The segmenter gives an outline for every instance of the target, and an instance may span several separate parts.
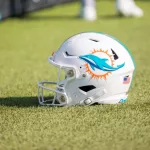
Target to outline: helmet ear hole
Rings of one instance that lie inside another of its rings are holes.
[[[85,92],[88,92],[96,88],[94,85],[86,85],[88,86],[83,86],[79,87],[79,89]]]

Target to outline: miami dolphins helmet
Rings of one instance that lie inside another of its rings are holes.
[[[38,97],[40,105],[70,106],[73,105],[89,105],[97,103],[98,104],[112,104],[121,103],[126,101],[128,97],[128,92],[133,78],[133,74],[135,67],[133,60],[128,50],[121,42],[109,35],[102,33],[86,32],[88,33],[81,33],[73,36],[65,41],[55,53],[47,59],[53,67],[58,68],[58,81],[54,82],[43,81],[38,83]],[[49,94],[44,95],[45,91]]]

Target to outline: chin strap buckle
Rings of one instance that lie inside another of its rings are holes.
[[[100,98],[107,93],[106,89],[101,89],[100,87],[99,89],[96,89],[95,94],[91,95],[92,93],[91,94],[88,93],[89,94],[89,97],[81,101],[80,102],[81,105],[90,105],[96,102],[96,99],[98,99]],[[91,95],[91,96],[90,95]]]
[[[84,100],[84,104],[86,105],[90,105],[92,103],[92,99],[90,98],[88,98]]]

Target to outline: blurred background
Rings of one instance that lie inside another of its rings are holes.
[[[83,6],[94,7],[96,0],[4,0],[0,0],[0,19],[4,19],[8,17],[22,17],[28,13],[42,9],[51,7],[65,3],[74,2],[81,2],[82,7]],[[127,5],[125,4],[129,2],[127,1],[134,1],[132,0],[116,0],[116,3],[123,3],[123,5]],[[143,1],[150,1],[148,0],[140,0]],[[101,0],[97,0],[97,2],[99,1]],[[109,0],[104,0],[107,1]],[[130,9],[129,7],[128,10]],[[134,9],[133,7],[132,9]]]
[[[0,15],[1,19],[4,19],[8,17],[14,17],[14,16],[18,17],[23,16],[27,13],[41,9],[42,9],[50,7],[64,3],[76,1],[78,0],[0,0]]]

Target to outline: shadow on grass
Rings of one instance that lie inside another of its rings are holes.
[[[36,16],[25,15],[27,16],[21,17],[19,19],[27,21],[48,21],[53,20],[51,21],[56,20],[82,20],[82,18],[76,15],[77,16],[65,15],[52,15],[54,16],[50,15]],[[98,18],[98,20],[104,19],[105,20],[109,20],[120,19],[124,19],[125,17],[119,14],[108,14],[110,15],[105,15],[101,16],[101,14]]]
[[[121,14],[108,14],[106,15],[100,15],[98,19],[101,20],[118,20],[119,18],[119,20],[123,19],[127,19],[130,20],[131,18],[131,20],[136,18],[132,17],[125,17]]]
[[[56,20],[74,20],[81,19],[77,16],[65,15],[52,15],[54,16],[50,15],[40,15],[42,16],[38,15],[37,16],[33,15],[35,16],[25,15],[24,16],[16,17],[12,17],[15,18],[25,21],[49,21],[53,20],[51,21]]]
[[[99,19],[103,19],[107,20],[108,18],[108,20],[113,19],[124,19],[125,17],[121,15],[117,14],[109,14],[105,15],[99,16]]]
[[[0,98],[0,106],[15,107],[38,107],[42,105],[39,105],[38,101],[38,97],[9,97],[5,98]],[[112,110],[113,111],[115,107],[118,111],[121,110],[121,111],[124,110],[129,109],[134,110],[139,109],[143,111],[143,110],[146,111],[148,110],[146,109],[150,109],[150,99],[147,100],[147,101],[139,103],[135,103],[131,104],[127,103],[123,104],[109,105],[100,104],[96,103],[90,106],[87,107],[99,107],[99,105],[101,109],[101,106],[104,106],[104,108],[109,110],[110,111]],[[84,107],[82,106],[77,106],[80,107]],[[50,99],[53,97],[49,97]],[[48,107],[52,107],[54,106],[50,106]]]
[[[69,15],[55,15],[51,16],[53,15],[49,15],[37,16],[39,15],[35,16],[25,15],[24,17],[20,17],[19,19],[25,21],[50,21],[59,20],[57,21],[62,20],[82,20],[82,18],[76,15],[75,16],[71,15],[73,16]],[[109,14],[105,15],[99,15],[97,20],[116,20],[120,19],[118,20],[125,19],[133,19],[133,17],[124,17],[123,15],[119,14]]]
[[[70,21],[69,20],[71,21],[82,20],[82,18],[76,15],[71,15],[73,16],[69,15],[34,15],[34,16],[26,14],[27,15],[11,17],[12,19],[16,19],[20,21],[40,21],[38,22],[43,21],[61,21],[59,20],[66,21],[64,20],[68,21],[66,20]],[[119,14],[109,14],[107,15],[99,15],[97,20],[116,20],[120,19],[119,20],[127,18],[125,19],[134,19],[131,17],[125,17]],[[2,20],[1,24],[3,22]]]
[[[10,97],[6,98],[0,98],[0,106],[6,106],[15,107],[13,106],[18,107],[38,107],[39,106],[38,102],[38,98],[36,97]]]

